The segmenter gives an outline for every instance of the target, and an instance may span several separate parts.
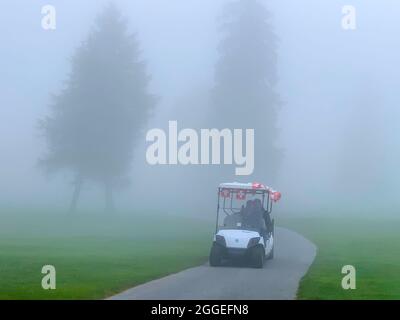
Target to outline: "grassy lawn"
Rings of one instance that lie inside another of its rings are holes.
[[[10,215],[1,215],[0,232],[0,299],[91,299],[104,298],[128,288],[199,264],[206,261],[212,237],[213,228],[211,224],[193,219],[177,217],[162,217],[148,213],[144,216],[128,217],[119,216],[109,217],[90,215],[67,217],[57,214],[43,214],[39,212],[32,212],[28,215],[21,215],[16,212],[10,212]],[[41,285],[42,276],[41,269],[46,264],[55,265],[57,276],[57,290],[42,290]]]
[[[281,220],[280,225],[286,226],[301,233],[314,242],[319,247],[316,259],[306,276],[302,280],[298,294],[298,299],[400,299],[400,220],[385,218],[368,219],[344,217],[338,218],[309,218]],[[341,270],[343,265],[352,265],[356,268],[357,276],[357,288],[353,290],[343,290],[341,286],[342,275]]]
[[[213,223],[182,217],[152,214],[129,216],[118,215],[107,217],[103,215],[86,214],[69,217],[59,214],[29,211],[29,215],[19,212],[10,212],[1,215],[0,232],[0,299],[93,299],[104,298],[128,288],[199,264],[206,261],[213,231]],[[318,246],[317,259],[301,282],[298,299],[400,299],[400,220],[380,218],[374,219],[342,218],[301,218],[279,219],[278,224],[295,230],[303,234]],[[57,289],[52,291],[41,289],[41,267],[48,264],[55,265],[57,273]],[[355,266],[357,271],[357,290],[346,290],[341,289],[341,267],[349,264]]]

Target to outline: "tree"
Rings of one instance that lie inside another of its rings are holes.
[[[270,15],[264,6],[255,0],[238,0],[227,5],[221,17],[221,29],[224,35],[219,47],[220,57],[215,69],[215,86],[212,93],[212,98],[214,113],[215,125],[222,127],[255,129],[255,175],[256,179],[271,181],[275,176],[283,152],[275,145],[278,137],[277,120],[277,112],[281,102],[274,88],[277,83],[277,39],[269,23]]]
[[[47,153],[40,161],[47,171],[52,172],[67,169],[74,174],[74,190],[70,210],[75,212],[84,180],[90,180],[104,184],[106,210],[112,211],[114,207],[113,196],[113,189],[125,181],[132,161],[135,144],[156,102],[155,97],[148,92],[149,77],[146,72],[144,63],[140,59],[139,47],[135,36],[127,32],[127,24],[115,6],[110,5],[98,18],[93,29],[87,39],[81,45],[73,57],[71,70],[64,89],[52,98],[51,114],[39,123],[47,145]]]

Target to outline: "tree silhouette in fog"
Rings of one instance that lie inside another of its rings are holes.
[[[226,5],[220,19],[220,26],[223,38],[219,46],[220,56],[216,66],[215,75],[215,86],[212,93],[213,112],[216,120],[214,124],[219,127],[242,128],[255,129],[255,165],[254,178],[269,182],[274,180],[283,153],[277,146],[278,131],[277,126],[277,111],[281,104],[280,100],[274,88],[277,83],[277,39],[270,24],[270,15],[264,6],[255,0],[239,0]]]
[[[41,126],[47,145],[47,154],[39,161],[49,171],[70,170],[74,175],[74,190],[70,210],[75,212],[83,182],[89,180],[104,185],[106,210],[112,211],[114,207],[113,196],[113,189],[125,181],[132,161],[135,144],[155,104],[155,97],[148,92],[149,77],[146,72],[145,65],[140,59],[139,47],[135,35],[128,34],[127,23],[116,7],[109,5],[97,19],[93,29],[87,38],[78,48],[71,61],[71,70],[64,89],[53,97],[50,115],[41,121]]]

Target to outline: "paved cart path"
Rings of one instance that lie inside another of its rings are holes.
[[[263,269],[256,269],[235,265],[214,268],[209,266],[208,264],[193,268],[135,287],[110,298],[123,300],[130,299],[137,299],[141,300],[154,299],[161,300],[174,299],[209,299],[213,300],[228,299],[295,299],[299,282],[315,258],[316,252],[316,246],[298,233],[282,228],[276,228],[275,256],[273,260],[267,261]]]

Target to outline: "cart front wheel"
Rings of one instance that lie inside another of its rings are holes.
[[[221,266],[222,264],[222,248],[214,243],[211,249],[209,260],[210,266],[214,267]]]
[[[265,252],[263,247],[259,246],[258,246],[253,249],[252,259],[254,269],[255,268],[263,268],[265,259]]]
[[[272,260],[274,257],[274,246],[273,246],[270,252],[267,257],[267,260]]]

